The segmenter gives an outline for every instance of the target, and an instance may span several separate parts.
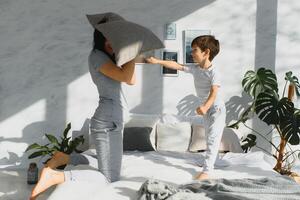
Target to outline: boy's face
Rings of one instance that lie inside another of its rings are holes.
[[[206,59],[208,59],[208,55],[207,51],[202,51],[198,46],[194,45],[192,47],[192,51],[191,53],[193,60],[195,63],[199,63],[200,65],[205,62]]]

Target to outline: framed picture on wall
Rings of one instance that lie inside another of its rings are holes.
[[[176,38],[176,23],[167,23],[165,26],[165,32],[164,36],[165,34],[165,39],[168,40],[175,40]]]
[[[202,35],[210,35],[211,33],[211,31],[209,30],[185,30],[184,33],[184,53],[183,51],[184,59],[184,63],[186,64],[190,64],[194,63],[192,58],[191,53],[192,48],[191,47],[191,43],[193,40],[195,38]]]
[[[162,54],[163,60],[171,60],[177,62],[178,58],[178,52],[176,51],[172,51],[165,50]],[[165,66],[162,66],[162,75],[165,76],[178,76],[178,70],[166,68]]]

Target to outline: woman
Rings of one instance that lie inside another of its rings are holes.
[[[135,84],[135,66],[134,59],[120,67],[116,66],[114,56],[114,52],[111,45],[108,40],[104,37],[102,33],[95,29],[94,34],[94,46],[89,56],[89,70],[93,81],[97,87],[99,95],[99,104],[91,120],[90,130],[93,137],[97,153],[98,167],[99,171],[104,175],[109,182],[113,182],[119,180],[120,174],[123,150],[123,143],[122,139],[125,103],[126,102],[121,87],[121,83],[124,82],[130,85]],[[69,180],[97,178],[98,177],[105,179],[100,173],[93,174],[89,171],[82,170],[78,171],[74,170],[64,172],[53,170],[58,166],[69,163],[74,165],[81,164],[90,164],[91,157],[80,154],[76,154],[68,155],[61,152],[57,152],[42,170],[39,181],[32,191],[30,199],[33,200],[42,192],[53,185],[59,184]],[[98,23],[105,23],[105,20]]]

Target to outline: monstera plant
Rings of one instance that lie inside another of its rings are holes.
[[[231,128],[238,128],[240,124],[244,124],[248,128],[266,140],[274,147],[275,151],[272,155],[277,161],[274,170],[282,174],[290,174],[290,166],[287,159],[292,155],[295,156],[300,150],[292,150],[287,148],[288,145],[298,145],[300,142],[300,110],[294,107],[292,100],[295,91],[298,96],[300,96],[300,85],[297,77],[293,76],[292,72],[287,72],[285,75],[285,84],[282,96],[278,95],[278,84],[276,75],[271,70],[263,68],[259,68],[256,72],[250,70],[245,73],[242,85],[245,92],[252,97],[252,100],[249,107],[242,113],[237,122],[236,122],[228,126]],[[263,134],[256,130],[254,130],[250,127],[246,125],[246,121],[253,117],[255,115],[272,128],[270,133],[274,133],[274,128],[280,137],[280,144],[276,145]],[[249,134],[246,139],[243,140],[244,144],[242,146],[245,152],[247,151],[256,145],[256,136],[253,134]],[[286,97],[285,95],[287,87],[288,85],[288,94]]]

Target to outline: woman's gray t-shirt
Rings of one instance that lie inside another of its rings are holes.
[[[97,87],[99,95],[99,103],[93,117],[95,119],[106,121],[112,121],[123,122],[127,115],[127,104],[126,99],[122,90],[121,82],[114,80],[107,76],[106,76],[99,71],[99,68],[109,61],[110,59],[104,52],[97,50],[92,50],[89,56],[89,70],[93,81]]]

